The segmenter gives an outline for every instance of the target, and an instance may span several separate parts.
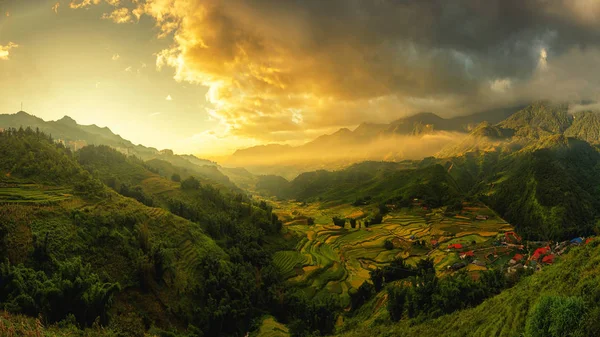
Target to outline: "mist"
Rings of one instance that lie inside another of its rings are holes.
[[[257,174],[277,174],[291,179],[301,172],[319,169],[339,169],[354,163],[370,160],[383,161],[417,160],[434,155],[446,147],[458,144],[466,138],[466,133],[440,131],[435,133],[409,136],[405,135],[380,135],[374,139],[365,141],[359,137],[350,138],[338,141],[312,142],[298,147],[276,146],[238,151],[220,163],[225,167],[245,167],[251,172]]]

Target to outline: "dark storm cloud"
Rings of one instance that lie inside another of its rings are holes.
[[[581,70],[581,64],[571,64],[570,57],[588,67],[597,53],[600,35],[600,6],[596,0],[465,0],[461,1],[341,0],[319,1],[305,0],[249,1],[227,0],[148,0],[131,9],[153,17],[164,34],[172,34],[175,46],[160,53],[159,64],[176,67],[178,79],[201,83],[210,87],[207,99],[214,105],[213,116],[223,121],[229,131],[242,136],[268,138],[276,131],[297,132],[330,126],[355,124],[365,120],[389,120],[411,111],[429,109],[444,114],[463,113],[491,106],[543,98],[544,93],[555,94],[545,81],[559,81],[570,73],[570,67]],[[572,81],[561,89],[573,92],[580,90],[587,95],[600,88],[594,71],[584,72],[583,81]],[[262,132],[260,125],[268,125],[268,132]]]

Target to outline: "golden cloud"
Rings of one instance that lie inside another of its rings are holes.
[[[54,14],[58,14],[58,10],[60,6],[60,4],[61,3],[57,2],[52,6],[52,10],[56,13]]]
[[[116,9],[109,14],[107,13],[103,14],[102,19],[107,19],[112,21],[116,23],[128,23],[133,22],[132,16],[130,11],[128,8],[122,7],[123,8]]]
[[[73,9],[76,9],[88,7],[92,5],[97,5],[101,3],[103,1],[99,0],[74,0],[70,2],[69,7]]]
[[[523,99],[518,93],[542,68],[550,70],[553,54],[564,53],[596,39],[596,34],[580,28],[598,23],[600,6],[585,6],[591,0],[524,0],[517,5],[512,1],[497,0],[485,5],[473,0],[458,6],[442,1],[431,2],[355,1],[334,0],[319,2],[252,0],[137,0],[127,7],[122,6],[104,17],[117,22],[130,22],[144,15],[154,19],[160,38],[172,39],[173,46],[157,53],[156,68],[172,67],[176,80],[195,83],[208,87],[206,99],[211,105],[208,112],[212,118],[220,122],[218,133],[264,141],[309,138],[318,130],[358,125],[362,121],[385,122],[419,110],[455,115],[495,105],[507,104],[508,100]],[[82,0],[79,5],[86,6],[101,0]]]
[[[19,47],[20,46],[12,42],[9,42],[6,46],[0,45],[0,60],[8,60],[9,58],[9,52],[11,49]]]

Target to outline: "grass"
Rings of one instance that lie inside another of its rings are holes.
[[[6,187],[0,187],[0,203],[14,203],[37,204],[54,203],[70,199],[72,197],[72,193],[71,189],[51,187],[34,184],[16,184]]]

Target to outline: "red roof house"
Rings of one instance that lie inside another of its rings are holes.
[[[543,247],[535,250],[533,255],[532,258],[533,260],[537,260],[544,255],[546,255],[550,250],[550,248],[548,247]]]
[[[448,245],[448,249],[461,249],[463,248],[462,244],[458,243],[454,244],[452,244]]]
[[[542,260],[542,262],[548,264],[552,264],[554,260],[554,256],[553,254],[549,254],[551,255],[544,256]]]
[[[521,261],[524,257],[522,254],[518,254],[518,252],[512,259],[517,262]]]
[[[471,250],[472,251],[468,251],[460,254],[460,258],[463,259],[467,257],[474,257],[474,252]]]

